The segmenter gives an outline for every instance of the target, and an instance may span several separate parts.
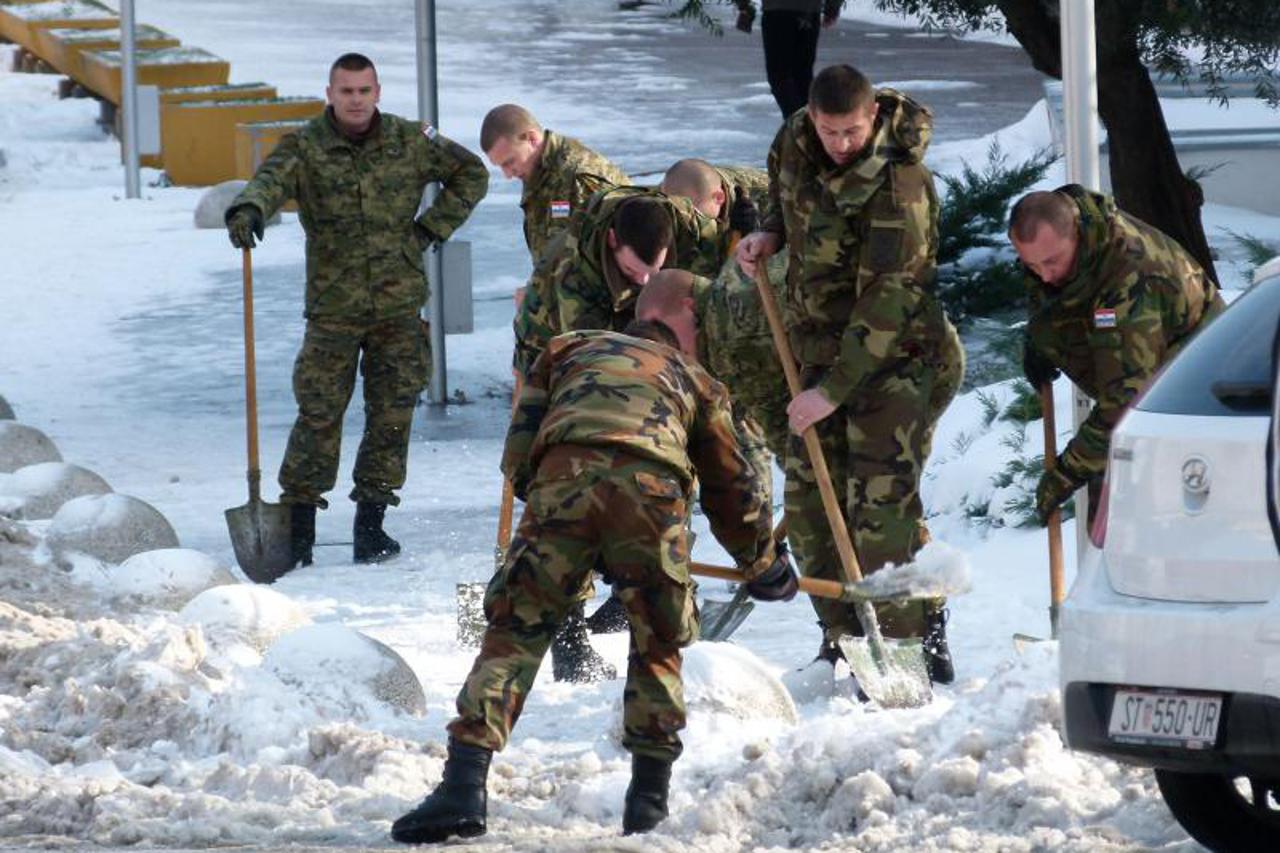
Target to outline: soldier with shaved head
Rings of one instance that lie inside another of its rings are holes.
[[[1216,284],[1182,246],[1159,230],[1118,209],[1112,198],[1069,184],[1052,192],[1033,192],[1020,199],[1011,212],[1009,235],[1025,269],[1029,299],[1029,317],[1024,340],[1024,374],[1035,388],[1053,380],[1061,370],[1096,402],[1089,415],[1057,458],[1057,465],[1043,474],[1036,490],[1036,509],[1044,520],[1083,485],[1096,492],[1107,463],[1110,434],[1124,412],[1156,373],[1202,326],[1225,308]]]

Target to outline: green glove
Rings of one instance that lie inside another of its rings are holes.
[[[1043,525],[1047,523],[1051,514],[1073,496],[1074,492],[1083,485],[1083,481],[1073,477],[1063,468],[1060,458],[1058,464],[1052,471],[1045,471],[1037,485],[1035,498],[1037,512]]]
[[[443,241],[433,232],[420,222],[415,220],[413,224],[414,231],[422,251],[440,245]]]
[[[265,225],[261,212],[252,204],[243,204],[229,209],[226,214],[225,219],[229,237],[233,246],[239,249],[251,249],[256,246],[255,235],[258,241],[264,237]]]

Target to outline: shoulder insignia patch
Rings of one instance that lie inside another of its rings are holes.
[[[549,206],[550,214],[553,219],[566,218],[570,216],[571,208],[570,202],[566,200],[552,200]]]
[[[1094,312],[1094,327],[1098,329],[1108,329],[1116,327],[1116,311],[1113,309],[1096,309]]]
[[[423,123],[422,128],[422,132],[425,137],[430,140],[435,140],[438,134],[437,129],[429,123]]]

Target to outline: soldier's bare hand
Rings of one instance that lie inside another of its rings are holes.
[[[802,392],[791,401],[787,408],[790,428],[797,434],[802,434],[807,429],[832,414],[837,407],[833,404],[817,389],[813,388]]]
[[[757,231],[750,234],[739,241],[735,254],[736,261],[745,274],[755,277],[758,264],[764,262],[778,250],[781,244],[781,236],[772,232]]]

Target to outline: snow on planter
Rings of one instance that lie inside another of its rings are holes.
[[[99,475],[83,467],[65,462],[41,462],[20,468],[0,481],[0,493],[17,499],[15,505],[7,509],[0,503],[0,513],[28,520],[50,519],[67,501],[79,497],[112,493],[110,485]]]
[[[41,431],[34,427],[11,420],[0,420],[0,472],[13,472],[28,465],[42,462],[61,461],[62,457],[53,442]]]
[[[59,564],[71,565],[73,553],[84,554],[106,563],[121,563],[135,554],[155,549],[176,547],[180,544],[173,528],[161,513],[140,499],[122,494],[106,494],[74,498],[63,505],[53,517],[46,534],[46,542]]]
[[[305,626],[281,637],[267,650],[262,665],[273,672],[284,682],[309,695],[330,703],[359,718],[369,696],[414,717],[426,714],[426,699],[421,685],[413,671],[398,653],[381,642],[343,625],[330,623]]]
[[[134,555],[109,572],[109,583],[113,596],[132,599],[165,608],[178,609],[206,590],[219,586],[237,584],[235,577],[217,560],[199,551],[179,548],[153,550]]]
[[[211,587],[192,598],[180,611],[178,617],[182,623],[202,626],[207,642],[217,650],[227,650],[234,646],[247,646],[261,654],[281,636],[311,622],[310,618],[298,604],[283,594],[262,586],[249,583]]]

